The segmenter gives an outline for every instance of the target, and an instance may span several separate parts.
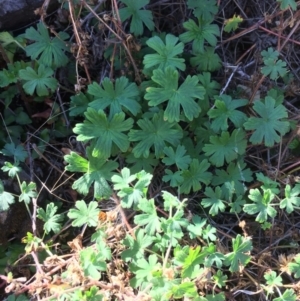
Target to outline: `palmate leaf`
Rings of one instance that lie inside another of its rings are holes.
[[[294,188],[290,188],[292,187],[290,185],[286,185],[285,190],[285,198],[281,200],[280,204],[280,208],[282,209],[286,208],[286,211],[288,214],[294,211],[294,206],[299,208],[300,204],[300,196],[299,198],[300,192],[300,184],[296,184]]]
[[[191,57],[190,62],[192,66],[196,66],[198,70],[203,71],[213,71],[218,70],[222,66],[221,61],[219,55],[215,53],[215,48],[211,47],[205,47],[205,49],[203,52],[199,52],[195,53],[193,57]]]
[[[170,147],[165,147],[164,150],[166,157],[162,159],[162,162],[169,166],[175,164],[177,167],[178,168],[183,170],[188,168],[188,164],[189,165],[191,161],[191,157],[188,155],[186,155],[186,150],[184,146],[180,145],[178,145],[176,149],[176,151],[174,151],[174,148]]]
[[[194,11],[193,13],[195,17],[206,20],[211,20],[218,11],[217,1],[215,0],[200,0],[202,1],[196,0],[188,0],[187,3],[189,9],[194,9]]]
[[[210,24],[210,21],[200,20],[198,18],[199,25],[194,20],[190,19],[187,22],[183,23],[183,27],[188,31],[180,35],[180,40],[185,43],[192,42],[192,46],[193,52],[199,52],[204,53],[204,43],[207,42],[210,46],[215,47],[217,43],[217,39],[216,37],[220,35],[219,28],[216,24]]]
[[[224,211],[226,207],[224,204],[225,199],[222,192],[221,188],[219,186],[215,188],[215,192],[211,187],[207,187],[205,190],[205,195],[209,198],[203,198],[201,202],[202,206],[205,208],[206,208],[210,207],[209,212],[213,217],[219,213]]]
[[[232,272],[237,272],[239,269],[239,265],[245,266],[250,260],[252,258],[246,253],[249,253],[252,249],[253,248],[252,243],[250,237],[247,238],[243,237],[239,234],[238,233],[237,237],[232,239],[232,243],[233,251],[225,255],[225,264],[229,265],[230,266],[229,270]]]
[[[139,171],[143,170],[149,173],[153,173],[154,168],[159,164],[159,160],[154,157],[156,156],[152,153],[151,152],[147,158],[143,157],[141,157],[137,158],[133,153],[131,153],[126,156],[126,162],[130,168],[130,169],[133,174],[136,173],[141,172]]]
[[[141,107],[137,101],[139,97],[140,93],[138,88],[135,83],[129,83],[129,80],[123,76],[115,80],[115,86],[109,78],[104,78],[101,84],[102,88],[98,83],[94,83],[88,86],[88,93],[94,96],[96,98],[88,105],[98,111],[99,110],[103,110],[109,107],[109,118],[111,119],[114,115],[123,111],[123,108],[127,109],[130,112],[135,116],[140,111]]]
[[[199,79],[199,83],[204,87],[205,91],[204,100],[200,102],[199,103],[200,106],[202,110],[206,112],[210,107],[210,99],[214,97],[212,96],[218,95],[220,90],[220,84],[217,82],[211,79],[211,73],[209,72],[204,72],[201,74],[197,75]]]
[[[110,180],[113,175],[113,170],[117,169],[118,165],[117,162],[112,161],[108,161],[103,158],[96,158],[92,156],[92,148],[88,146],[87,150],[87,154],[88,158],[86,159],[74,152],[71,152],[71,154],[64,157],[64,159],[68,164],[65,169],[72,172],[80,172],[85,174],[74,182],[72,187],[85,196],[87,194],[92,184],[94,184],[94,197],[98,199],[105,197],[109,197],[111,194],[111,189],[107,181]]]
[[[133,124],[133,120],[130,118],[125,120],[125,115],[123,112],[116,114],[109,120],[106,115],[102,110],[97,111],[92,108],[88,108],[85,114],[85,118],[84,123],[76,124],[75,128],[73,129],[74,133],[78,134],[77,141],[88,141],[95,138],[95,144],[92,153],[93,157],[106,158],[110,157],[113,143],[123,152],[127,151],[129,145],[128,136],[122,133],[127,131],[131,128]]]
[[[281,60],[278,60],[279,52],[270,47],[267,51],[262,51],[261,53],[265,65],[261,70],[264,75],[267,76],[269,75],[271,79],[276,80],[279,76],[283,77],[287,72],[286,65],[286,63]]]
[[[183,178],[183,182],[181,186],[181,192],[187,194],[191,191],[192,188],[194,192],[195,192],[201,189],[201,182],[207,185],[210,183],[212,177],[211,173],[207,171],[210,166],[210,165],[206,159],[202,160],[201,163],[197,159],[193,159],[188,170],[184,170],[182,173]]]
[[[11,193],[4,191],[4,186],[2,181],[0,178],[0,211],[5,211],[9,209],[10,205],[14,203],[15,202],[14,197]]]
[[[143,62],[145,68],[157,67],[157,69],[163,69],[167,67],[170,67],[184,71],[186,67],[183,59],[176,57],[183,53],[184,45],[183,43],[177,43],[179,39],[171,34],[167,34],[165,38],[165,44],[160,37],[156,36],[149,39],[146,43],[150,48],[154,49],[157,53],[153,54],[149,54],[145,55]]]
[[[138,158],[142,156],[146,158],[149,156],[151,147],[154,147],[155,155],[157,159],[163,154],[163,150],[167,142],[174,146],[179,144],[179,142],[182,137],[182,132],[177,123],[171,123],[163,119],[163,112],[158,113],[154,114],[152,120],[145,118],[138,120],[137,123],[141,130],[130,130],[129,135],[129,140],[135,142],[139,142],[134,146],[133,151],[134,155]]]
[[[242,162],[233,163],[235,162],[230,162],[226,169],[227,170],[221,169],[217,169],[216,172],[216,176],[213,177],[212,183],[214,186],[221,185],[223,190],[225,193],[226,200],[230,198],[228,189],[225,188],[226,183],[234,183],[234,189],[236,194],[239,195],[244,195],[245,192],[247,188],[245,185],[245,182],[250,182],[253,180],[251,171],[249,168],[245,169],[246,165],[244,161],[240,161]]]
[[[211,136],[210,139],[211,144],[206,144],[203,148],[206,156],[210,156],[210,160],[215,166],[219,167],[224,165],[224,160],[228,163],[238,158],[238,155],[243,155],[245,152],[247,144],[245,137],[245,132],[239,129],[235,129],[230,136],[230,132],[222,132],[220,136]]]
[[[138,206],[138,207],[142,212],[141,214],[135,215],[134,220],[134,221],[136,225],[145,226],[146,233],[150,235],[154,235],[155,232],[160,232],[161,230],[161,225],[159,216],[157,214],[157,210],[153,199],[148,200],[144,198],[139,201]]]
[[[290,127],[290,123],[287,121],[282,121],[283,118],[287,118],[288,116],[286,109],[283,105],[276,105],[274,97],[267,96],[264,102],[258,101],[255,102],[253,108],[260,117],[250,117],[244,124],[245,130],[254,130],[254,131],[250,138],[250,141],[255,144],[260,144],[263,140],[265,145],[270,147],[274,145],[275,142],[280,142],[281,136],[285,134],[289,131]]]
[[[130,32],[138,36],[138,35],[142,35],[144,30],[143,24],[151,31],[153,31],[154,27],[154,25],[152,13],[150,10],[143,10],[141,9],[149,3],[149,0],[138,0],[140,1],[132,0],[121,0],[121,2],[125,4],[127,7],[119,9],[119,12],[121,20],[124,21],[131,17]]]
[[[64,32],[59,32],[58,37],[50,38],[50,37],[47,29],[42,22],[37,25],[37,30],[32,27],[28,28],[25,33],[25,38],[35,41],[33,44],[27,46],[25,50],[27,55],[30,56],[32,60],[36,60],[39,56],[39,63],[51,67],[58,67],[65,66],[69,60],[65,53],[68,49],[64,40],[68,39],[69,35]]]
[[[62,227],[60,223],[63,221],[64,217],[62,214],[55,214],[58,208],[58,207],[54,205],[54,203],[50,202],[52,203],[47,204],[46,211],[42,208],[37,208],[38,217],[45,222],[44,227],[44,229],[47,234],[53,231],[54,233],[58,233],[61,229],[61,227]]]
[[[247,115],[242,112],[235,109],[246,105],[249,102],[245,99],[236,99],[232,100],[231,96],[223,94],[223,95],[216,97],[215,104],[214,108],[208,111],[208,116],[213,119],[211,127],[214,131],[218,132],[219,130],[226,131],[228,128],[228,119],[234,124],[236,128],[240,128],[247,119]]]
[[[87,109],[89,104],[93,99],[93,98],[91,95],[80,92],[79,94],[75,95],[70,97],[71,100],[70,105],[70,110],[69,114],[70,116],[74,116],[83,115],[84,113]]]
[[[54,92],[57,87],[57,80],[51,76],[54,74],[53,70],[49,67],[45,67],[42,63],[39,67],[37,72],[33,69],[31,67],[27,67],[24,71],[24,69],[19,71],[19,77],[25,81],[23,85],[24,91],[30,95],[33,95],[35,90],[38,96],[45,96],[49,95],[49,91]]]
[[[178,81],[179,75],[178,71],[168,66],[165,70],[157,69],[153,71],[152,80],[160,86],[159,88],[153,87],[146,88],[145,100],[149,100],[149,106],[157,106],[162,103],[167,101],[168,103],[166,108],[164,111],[164,118],[170,122],[179,121],[180,119],[180,107],[182,107],[184,114],[188,120],[192,120],[199,115],[201,108],[194,99],[204,99],[205,89],[198,84],[199,80],[197,76],[192,76],[188,75],[184,82],[178,88]]]
[[[98,215],[100,211],[98,207],[98,203],[95,201],[90,202],[87,206],[87,203],[83,200],[79,200],[81,201],[76,201],[75,205],[76,209],[73,208],[69,210],[68,214],[67,214],[70,219],[75,219],[72,223],[73,228],[74,227],[80,227],[86,224],[90,227],[96,227],[98,223]]]
[[[244,207],[244,212],[245,212],[251,215],[258,213],[255,220],[261,223],[266,222],[269,215],[272,219],[273,218],[277,215],[277,211],[273,208],[271,202],[272,202],[274,198],[274,194],[272,193],[270,189],[264,190],[262,195],[259,189],[250,189],[249,199],[253,201],[253,203],[251,204],[245,204]]]
[[[287,8],[291,7],[291,9],[295,11],[297,8],[297,4],[295,0],[278,0],[276,1],[281,3],[280,5],[280,9],[282,10],[289,9]]]

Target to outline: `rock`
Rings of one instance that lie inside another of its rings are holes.
[[[12,30],[19,29],[23,26],[29,25],[41,17],[33,12],[38,8],[40,8],[44,4],[45,0],[0,0],[0,31],[8,31]],[[57,0],[50,0],[48,8],[47,13],[52,12],[54,8],[58,6]]]

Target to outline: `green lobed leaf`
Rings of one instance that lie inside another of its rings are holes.
[[[23,85],[24,91],[30,95],[33,95],[36,89],[37,96],[45,96],[49,95],[49,89],[51,91],[50,92],[54,92],[57,87],[57,80],[51,76],[54,74],[53,70],[49,67],[45,67],[45,65],[41,64],[40,64],[37,72],[33,69],[31,67],[27,67],[24,71],[24,69],[19,71],[19,77],[25,81]]]
[[[212,125],[211,126],[214,131],[218,132],[219,130],[226,131],[229,125],[227,120],[230,120],[234,125],[237,128],[241,127],[247,119],[246,114],[236,109],[240,107],[244,106],[249,102],[245,99],[232,99],[231,96],[223,94],[223,95],[216,97],[214,107],[207,112],[208,116],[213,119]]]
[[[277,211],[273,208],[271,203],[274,199],[274,195],[270,189],[264,190],[262,195],[259,189],[250,189],[249,199],[253,201],[255,203],[251,204],[245,204],[244,207],[244,211],[249,214],[253,215],[257,213],[258,213],[255,220],[262,223],[263,222],[267,221],[267,217],[269,216],[273,218],[277,215]]]
[[[116,114],[121,112],[125,109],[132,113],[135,117],[140,111],[141,107],[138,101],[140,94],[138,87],[135,83],[130,83],[126,77],[123,76],[115,80],[115,84],[108,78],[104,78],[102,82],[101,81],[101,86],[97,83],[90,84],[88,87],[88,93],[94,96],[96,98],[88,105],[97,111],[104,110],[109,107],[109,120]]]
[[[220,35],[219,28],[216,24],[210,24],[210,21],[198,19],[198,25],[194,20],[190,19],[188,21],[183,23],[183,27],[188,31],[180,35],[180,40],[185,43],[192,42],[192,46],[193,52],[197,52],[204,53],[204,43],[207,42],[210,46],[215,47],[217,43],[217,37]]]
[[[97,111],[92,108],[88,108],[84,115],[85,115],[85,119],[83,123],[76,124],[73,130],[78,135],[77,140],[80,141],[88,141],[95,138],[95,143],[94,147],[92,151],[92,156],[100,158],[110,158],[113,144],[117,146],[122,152],[126,152],[129,147],[129,143],[127,135],[121,132],[126,132],[131,129],[133,123],[133,119],[129,118],[125,120],[125,113],[121,112],[114,115],[111,119],[107,118],[106,114],[101,110]]]
[[[50,202],[52,203],[47,204],[46,210],[45,212],[43,208],[37,208],[38,217],[45,222],[44,225],[44,229],[47,234],[51,232],[52,230],[54,233],[58,233],[61,230],[62,226],[60,223],[62,222],[64,218],[62,214],[55,214],[58,208],[58,207],[54,205],[54,203]]]
[[[40,64],[51,67],[61,67],[66,65],[69,61],[69,60],[65,53],[68,49],[64,40],[68,39],[69,35],[64,32],[60,32],[57,37],[50,38],[48,30],[41,21],[37,26],[37,30],[32,27],[28,28],[25,33],[25,38],[29,39],[34,41],[34,43],[26,46],[26,52],[27,56],[30,56],[32,60],[38,59]]]
[[[192,77],[188,75],[184,82],[178,88],[178,81],[179,75],[178,71],[168,66],[165,70],[157,69],[153,71],[152,80],[162,87],[147,87],[144,98],[149,101],[149,106],[156,106],[167,101],[168,103],[166,108],[164,111],[164,118],[170,122],[179,121],[180,119],[180,108],[182,107],[184,114],[188,120],[192,120],[199,115],[201,108],[194,99],[204,99],[205,89],[198,84],[199,79],[196,75]]]
[[[206,171],[209,169],[210,165],[207,159],[202,160],[201,163],[197,159],[193,159],[188,170],[184,170],[182,174],[184,180],[181,186],[181,192],[187,194],[191,191],[192,188],[194,192],[195,192],[201,189],[201,182],[207,185],[210,183],[212,176],[211,172]]]
[[[249,262],[251,258],[248,254],[252,249],[253,248],[251,240],[248,236],[248,238],[243,237],[239,234],[238,233],[237,237],[232,239],[232,243],[233,251],[225,255],[225,263],[230,266],[229,269],[232,272],[236,272],[240,269],[239,268],[240,265],[244,266]]]
[[[264,142],[265,145],[271,147],[276,143],[280,142],[281,136],[287,133],[290,129],[290,125],[288,121],[284,121],[281,119],[289,117],[288,116],[286,109],[283,105],[276,105],[274,97],[267,96],[264,102],[260,101],[256,101],[253,107],[254,111],[261,117],[250,117],[244,124],[245,130],[254,130],[253,134],[251,135],[250,140],[252,143],[257,144]]]
[[[144,58],[143,63],[146,69],[156,67],[156,70],[160,69],[164,69],[170,67],[174,69],[178,69],[184,71],[186,67],[183,59],[176,57],[183,53],[184,45],[183,43],[177,43],[179,39],[173,35],[167,34],[165,38],[165,44],[159,36],[155,36],[147,40],[147,44],[150,48],[154,49],[157,53],[153,54],[147,54]]]
[[[98,215],[100,211],[98,207],[98,203],[95,201],[91,201],[87,206],[87,203],[83,200],[79,200],[81,201],[76,201],[75,205],[76,209],[71,208],[67,214],[69,218],[75,220],[71,223],[73,227],[80,227],[86,224],[90,227],[96,227],[98,224]]]
[[[210,136],[210,144],[206,144],[203,148],[205,155],[210,157],[210,162],[214,164],[215,166],[219,167],[224,165],[224,160],[228,163],[238,158],[239,155],[243,155],[246,151],[247,141],[245,138],[245,132],[239,129],[235,129],[230,136],[230,132],[222,132],[220,136]]]
[[[163,149],[168,143],[174,146],[179,144],[179,142],[182,137],[182,132],[177,123],[164,120],[163,116],[163,112],[160,111],[157,115],[157,112],[152,118],[152,120],[145,118],[138,120],[137,123],[141,130],[130,130],[129,135],[129,140],[135,142],[139,142],[134,146],[133,151],[134,155],[138,158],[142,156],[146,158],[149,156],[151,147],[154,147],[155,156],[158,158],[163,154]]]
[[[11,207],[9,206],[15,202],[14,197],[11,193],[4,191],[4,186],[2,181],[0,178],[0,212],[2,211],[6,211]]]
[[[121,20],[124,21],[130,18],[131,16],[130,31],[130,32],[138,36],[143,34],[144,30],[143,24],[151,31],[153,31],[154,27],[154,25],[152,13],[150,10],[144,10],[140,9],[142,8],[148,4],[149,4],[149,0],[141,0],[137,1],[133,0],[122,0],[120,1],[126,5],[126,7],[124,8],[119,9],[119,12]]]

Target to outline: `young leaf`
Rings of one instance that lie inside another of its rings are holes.
[[[200,0],[202,1],[196,0],[188,0],[187,3],[189,9],[193,9],[194,11],[193,13],[195,17],[200,19],[207,20],[211,20],[218,11],[217,1],[215,0]]]
[[[184,155],[186,154],[186,150],[184,146],[180,145],[178,145],[176,151],[177,152],[174,152],[174,148],[170,147],[165,147],[164,149],[164,153],[165,153],[167,157],[164,158],[163,157],[162,162],[169,166],[174,164],[176,165],[178,169],[183,169],[181,170],[187,169],[191,161],[191,157],[188,155]]]
[[[280,203],[280,208],[282,209],[286,208],[287,213],[289,214],[294,211],[294,206],[300,207],[300,196],[299,198],[300,190],[300,184],[296,184],[294,188],[292,189],[290,185],[286,185],[285,190],[285,197]]]
[[[145,249],[152,244],[153,240],[153,238],[152,237],[147,235],[143,229],[139,229],[135,231],[135,235],[136,239],[135,239],[129,234],[127,234],[125,238],[122,242],[122,244],[128,248],[121,253],[121,258],[125,261],[127,262],[132,260],[135,261],[143,256]]]
[[[238,28],[240,22],[241,23],[243,20],[244,19],[239,16],[235,16],[237,15],[235,13],[234,16],[231,18],[225,21],[225,25],[224,30],[225,32],[229,32],[234,31]]]
[[[7,211],[9,209],[10,205],[14,203],[14,197],[11,193],[4,191],[4,186],[2,181],[0,178],[0,211]]]
[[[202,248],[210,254],[205,258],[205,262],[204,263],[205,267],[211,268],[214,265],[216,265],[218,269],[221,269],[224,259],[225,261],[225,256],[221,253],[216,251],[216,244],[212,243],[209,243],[209,246]]]
[[[210,207],[209,214],[211,214],[213,216],[217,215],[220,212],[224,212],[224,211],[226,207],[224,204],[224,199],[222,191],[220,187],[219,186],[215,188],[215,192],[211,187],[206,187],[205,191],[205,195],[209,198],[203,198],[201,202],[202,206],[205,208]]]
[[[36,184],[32,182],[30,182],[27,186],[26,182],[22,182],[21,187],[21,193],[19,197],[19,202],[20,202],[24,201],[27,205],[28,204],[31,202],[31,199],[36,197],[37,195],[36,188]]]
[[[214,71],[218,70],[222,66],[221,61],[219,55],[215,53],[215,48],[211,47],[205,47],[205,51],[201,52],[194,53],[194,55],[190,60],[191,65],[198,68],[198,70],[203,71]]]
[[[295,10],[293,11],[297,10],[297,4],[295,0],[278,0],[276,1],[281,3],[280,5],[280,9],[283,10],[288,9],[289,7],[293,10]]]
[[[220,270],[218,270],[216,274],[213,277],[215,284],[220,288],[221,288],[226,285],[227,275],[224,275],[222,271]],[[218,267],[221,268],[221,267],[222,266]]]
[[[85,174],[73,183],[72,188],[77,190],[80,194],[87,195],[90,187],[94,183],[94,197],[98,199],[105,197],[110,197],[111,193],[111,189],[106,180],[110,180],[113,175],[112,171],[118,167],[118,163],[113,161],[109,161],[103,158],[96,158],[92,156],[92,148],[87,146],[87,154],[88,158],[86,159],[74,152],[72,152],[64,157],[64,159],[69,165],[66,166],[65,169],[72,172],[81,172]]]
[[[159,164],[159,160],[155,158],[154,152],[149,154],[149,157],[146,158],[142,157],[138,157],[140,158],[135,157],[134,153],[131,153],[126,156],[126,162],[130,168],[131,172],[133,173],[137,173],[142,170],[143,170],[149,173],[153,173],[154,168]]]
[[[273,218],[276,216],[277,212],[272,206],[271,203],[274,198],[274,194],[269,189],[263,191],[263,196],[261,193],[258,189],[251,189],[248,198],[254,202],[254,204],[245,204],[244,207],[244,211],[249,214],[253,215],[257,213],[258,213],[255,220],[261,223],[267,221],[267,217],[269,216]]]
[[[206,144],[203,148],[206,156],[210,156],[210,160],[215,166],[219,167],[224,165],[224,160],[228,163],[238,158],[238,155],[243,155],[245,152],[247,144],[244,131],[239,129],[235,129],[230,137],[230,132],[222,132],[220,137],[218,136],[211,136],[210,139],[211,144]]]
[[[212,225],[207,225],[206,228],[203,229],[203,239],[209,241],[216,241],[217,239],[217,238],[216,234],[217,230],[216,228],[211,226]]]
[[[122,152],[128,151],[129,143],[127,135],[121,133],[127,131],[133,126],[133,120],[129,118],[125,120],[125,113],[122,112],[114,115],[112,119],[108,119],[105,113],[101,110],[97,111],[92,108],[88,108],[85,114],[85,119],[83,123],[77,124],[73,130],[78,135],[77,140],[80,141],[88,141],[95,138],[95,144],[92,153],[93,157],[106,158],[110,158],[112,146],[113,142]]]
[[[140,10],[149,3],[149,0],[141,0],[137,1],[133,0],[121,0],[122,3],[126,4],[127,7],[119,9],[119,12],[121,20],[124,21],[131,17],[130,30],[130,32],[138,36],[143,34],[144,30],[143,24],[150,30],[148,31],[153,31],[154,27],[154,25],[152,13],[150,10]]]
[[[266,273],[265,273],[264,277],[266,280],[267,285],[271,287],[278,286],[282,286],[282,277],[279,275],[278,277],[275,271],[271,271]],[[269,290],[268,288],[268,292],[271,293],[273,293],[273,289]]]
[[[295,255],[294,261],[296,262],[292,262],[288,263],[288,267],[290,272],[293,273],[294,273],[294,277],[296,278],[300,278],[300,255],[299,253],[296,257]]]
[[[211,173],[207,171],[210,166],[207,159],[202,160],[201,163],[197,159],[193,159],[188,170],[184,170],[182,174],[184,180],[181,186],[181,192],[187,194],[191,191],[192,188],[194,192],[195,192],[201,189],[201,182],[207,185],[210,183],[212,177]]]
[[[33,69],[31,67],[27,67],[24,71],[24,69],[19,71],[19,75],[21,79],[22,79],[26,82],[23,85],[24,91],[30,95],[33,95],[35,90],[38,96],[45,96],[49,95],[49,91],[54,92],[57,87],[57,80],[54,78],[50,76],[52,76],[54,72],[53,71],[50,67],[45,67],[45,65],[41,64],[40,65],[37,72]]]
[[[229,164],[226,169],[227,170],[221,169],[217,169],[216,172],[216,176],[213,177],[212,183],[214,186],[221,185],[222,185],[222,189],[226,182],[227,183],[234,183],[234,189],[236,194],[239,195],[244,195],[245,192],[247,188],[245,185],[245,182],[250,182],[253,180],[251,171],[249,168],[245,169],[246,167],[246,163],[242,161],[243,162],[236,162],[238,163],[230,162]],[[225,193],[225,197],[229,200],[229,194]]]
[[[208,111],[208,116],[213,119],[214,119],[211,126],[214,131],[217,132],[220,130],[225,131],[228,129],[228,119],[234,124],[236,128],[240,128],[247,119],[247,115],[242,112],[235,109],[246,105],[248,101],[245,99],[236,99],[232,100],[231,96],[223,94],[223,95],[216,97],[215,104],[214,108]]]
[[[279,183],[270,179],[270,178],[266,176],[261,173],[256,173],[256,175],[257,181],[262,182],[262,184],[261,188],[265,191],[265,190],[270,189],[271,191],[274,195],[279,194],[280,191],[278,187],[279,187]]]
[[[164,182],[170,182],[170,186],[173,187],[179,187],[182,183],[183,182],[182,171],[177,171],[174,173],[170,170],[169,169],[165,169],[165,174],[162,179],[163,179]]]
[[[259,144],[264,140],[265,145],[271,147],[273,146],[275,142],[280,142],[281,136],[279,135],[283,135],[289,131],[290,126],[288,121],[282,121],[281,118],[287,118],[288,116],[286,109],[283,105],[275,105],[275,99],[269,96],[265,97],[265,102],[257,101],[254,103],[253,110],[261,117],[250,117],[244,124],[245,130],[254,130],[254,131],[250,138],[250,141],[255,144]]]
[[[162,111],[159,113],[154,115],[151,122],[148,118],[144,118],[137,121],[137,123],[142,130],[130,130],[129,135],[129,141],[139,141],[137,145],[134,146],[133,151],[134,155],[138,158],[142,156],[146,158],[150,155],[150,149],[153,145],[155,152],[156,159],[158,158],[163,154],[163,150],[167,142],[174,146],[179,144],[179,141],[182,137],[182,132],[178,126],[175,122],[172,123],[164,120]]]
[[[204,72],[201,74],[197,75],[199,79],[199,81],[204,88],[205,90],[204,101],[201,101],[199,104],[202,110],[206,112],[210,107],[209,101],[214,96],[219,94],[220,86],[221,85],[217,82],[213,80],[211,80],[211,73],[209,72]]]
[[[101,84],[102,88],[98,83],[94,83],[88,86],[88,93],[94,96],[96,98],[88,105],[97,111],[104,110],[109,106],[109,119],[112,119],[113,116],[118,113],[123,112],[123,108],[127,109],[130,113],[131,112],[135,117],[141,108],[140,104],[137,101],[139,97],[140,93],[138,88],[135,83],[129,83],[129,80],[123,76],[115,80],[115,88],[113,82],[108,78],[104,78]]]
[[[148,281],[151,281],[154,276],[152,275],[156,272],[160,269],[161,269],[161,265],[162,264],[158,263],[158,259],[156,255],[154,254],[153,254],[148,257],[148,261],[143,258],[137,259],[136,264],[137,268],[138,268],[135,274],[137,279]]]
[[[133,185],[131,185],[127,187],[123,187],[118,193],[118,195],[121,199],[121,205],[125,208],[130,208],[134,203],[134,205],[138,204],[141,200],[142,198],[146,197],[148,187],[150,184],[152,177],[152,175],[148,174],[144,171],[142,171],[136,174],[137,178],[138,181]]]
[[[37,26],[37,30],[32,27],[28,28],[25,33],[25,38],[35,41],[34,43],[26,47],[26,54],[31,57],[32,60],[36,60],[39,56],[39,63],[51,67],[56,67],[54,68],[65,66],[69,60],[65,53],[68,49],[64,40],[68,39],[69,35],[64,32],[60,32],[57,37],[50,38],[48,30],[41,21]]]
[[[230,265],[229,270],[232,272],[237,272],[239,269],[239,265],[245,266],[250,260],[251,258],[247,253],[251,251],[253,247],[251,241],[249,237],[247,238],[243,237],[239,234],[238,233],[237,237],[232,239],[232,243],[233,251],[225,255],[225,262],[229,267]]]
[[[114,189],[117,190],[123,190],[121,189],[126,188],[130,187],[130,183],[136,180],[137,176],[136,174],[130,175],[130,170],[127,168],[123,168],[121,171],[121,175],[116,175],[112,176],[111,180],[114,184]]]
[[[146,69],[154,67],[157,69],[164,69],[167,67],[171,67],[174,69],[178,69],[184,71],[186,67],[183,59],[176,56],[183,54],[184,44],[180,42],[181,43],[176,44],[179,39],[171,34],[167,34],[165,40],[167,41],[164,43],[159,36],[155,36],[149,39],[146,43],[150,48],[154,49],[157,53],[153,54],[147,54],[144,58],[143,63]]]
[[[185,43],[192,42],[192,46],[193,52],[199,52],[204,53],[204,42],[206,41],[210,46],[215,47],[217,43],[217,39],[216,37],[220,35],[219,28],[216,24],[210,24],[210,21],[198,19],[199,24],[197,25],[195,21],[190,18],[187,22],[183,23],[183,27],[188,31],[180,35],[180,40]]]
[[[13,156],[15,162],[24,162],[27,157],[28,157],[28,153],[25,150],[23,146],[24,145],[18,144],[16,147],[14,142],[10,142],[12,143],[6,143],[4,147],[1,151],[0,153],[1,153],[6,156]]]
[[[286,289],[283,294],[279,297],[276,298],[272,301],[296,301],[297,299],[297,295],[296,297],[295,293],[293,289]],[[295,0],[290,0],[293,1]]]
[[[187,278],[194,279],[196,275],[198,270],[199,264],[203,264],[204,260],[207,255],[207,253],[202,251],[199,245],[195,248],[191,248],[191,246],[188,250],[188,253],[183,262],[181,275],[183,278]]]
[[[67,215],[70,219],[74,219],[75,220],[71,223],[73,227],[80,227],[86,224],[90,227],[96,227],[98,224],[98,215],[100,211],[98,207],[98,203],[95,201],[91,201],[88,205],[88,207],[84,200],[79,200],[81,201],[76,201],[75,205],[76,209],[70,209]]]
[[[95,251],[90,247],[84,248],[86,249],[80,251],[80,263],[83,269],[85,277],[86,276],[88,276],[95,280],[100,280],[102,274],[98,271],[106,271],[107,266],[105,261],[103,259],[103,255],[99,252],[95,253]]]
[[[39,208],[37,209],[38,217],[45,222],[44,227],[44,229],[47,234],[51,232],[52,230],[54,233],[58,233],[61,229],[61,225],[60,222],[62,222],[64,218],[62,214],[55,214],[58,208],[52,202],[48,204],[47,203],[46,212],[45,212],[43,208]]]
[[[178,81],[179,75],[178,71],[168,66],[165,70],[157,69],[153,71],[152,80],[162,87],[147,87],[144,98],[149,101],[149,106],[157,106],[162,103],[167,101],[168,103],[166,108],[164,111],[164,118],[170,122],[179,121],[180,119],[180,107],[182,107],[184,114],[190,122],[194,118],[198,116],[201,110],[195,99],[204,99],[205,89],[199,85],[197,76],[192,77],[188,75],[183,83],[178,88]]]
[[[197,237],[202,237],[202,232],[205,225],[206,225],[207,219],[203,219],[199,216],[198,215],[194,215],[192,218],[192,220],[193,224],[189,224],[187,228],[189,235],[191,239],[195,239]]]
[[[87,109],[89,104],[92,100],[93,98],[92,96],[88,94],[84,94],[81,92],[78,94],[70,97],[71,101],[70,102],[70,108],[69,115],[72,116],[76,116],[83,115],[83,114]]]
[[[21,172],[23,170],[18,166],[19,164],[19,162],[16,162],[13,164],[9,162],[4,162],[4,164],[1,168],[4,172],[8,172],[9,177],[13,178],[14,177],[15,177],[17,173]]]
[[[157,214],[157,210],[155,205],[154,203],[154,199],[152,199],[148,200],[144,198],[140,200],[138,204],[138,208],[144,213],[136,215],[135,214],[134,220],[135,224],[142,226],[145,226],[146,233],[149,235],[154,235],[155,232],[160,232],[161,230],[160,219]]]

